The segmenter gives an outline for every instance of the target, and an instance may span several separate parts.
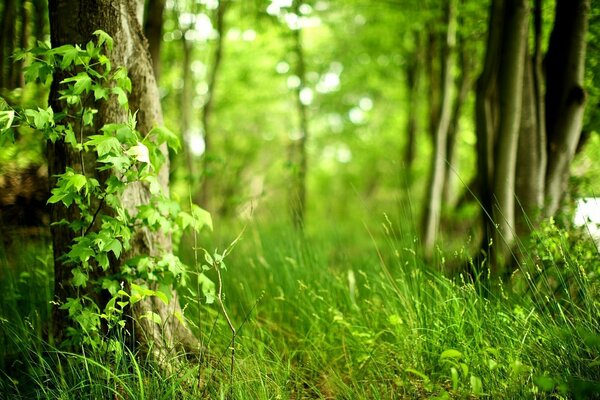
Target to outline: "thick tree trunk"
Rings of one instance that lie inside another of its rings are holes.
[[[124,1],[100,0],[95,2],[80,0],[54,0],[49,2],[52,45],[57,46],[69,43],[86,44],[92,37],[92,32],[100,28],[113,37],[115,46],[110,55],[113,68],[123,66],[127,68],[132,84],[132,91],[129,101],[130,109],[137,112],[137,129],[145,135],[153,126],[162,124],[162,113],[159,101],[158,90],[152,69],[146,41],[142,33],[139,3]],[[137,304],[129,319],[135,321],[135,338],[147,351],[151,350],[155,358],[162,361],[176,348],[192,351],[198,350],[197,342],[186,327],[172,316],[181,311],[177,294],[173,291],[173,297],[168,307],[152,298],[143,300]],[[58,303],[62,302],[74,292],[70,282],[70,267],[62,263],[61,255],[67,251],[73,236],[67,227],[55,225],[52,229],[55,261],[55,296]],[[80,156],[61,141],[48,145],[49,177],[64,172],[67,166],[90,175],[97,173],[92,154],[85,154],[87,168],[80,163]],[[122,255],[122,259],[139,254],[158,256],[171,251],[171,238],[163,232],[155,232],[139,229],[133,237],[131,254]],[[148,203],[150,196],[149,190],[141,184],[129,184],[120,201],[134,216],[137,206]],[[100,107],[96,120],[100,126],[106,123],[127,122],[127,112],[118,105],[114,98]],[[59,342],[62,337],[62,330],[68,323],[66,314],[55,307],[54,316],[54,326]],[[63,218],[71,219],[73,210],[68,210],[59,204],[52,207],[52,221],[58,221]],[[58,101],[57,88],[61,77],[56,75],[50,95],[51,104],[56,113],[64,106]],[[163,325],[159,326],[147,318],[138,318],[150,309],[163,317]],[[168,192],[168,161],[160,171],[158,179],[164,190]],[[111,268],[119,269],[114,262]]]
[[[446,4],[447,27],[443,51],[442,70],[442,99],[440,113],[434,139],[434,151],[432,157],[432,162],[429,189],[423,224],[423,245],[425,256],[429,258],[432,256],[439,228],[446,166],[447,137],[451,120],[453,91],[453,78],[455,59],[454,51],[456,36],[455,6],[452,0],[448,0]]]
[[[306,72],[301,28],[293,29],[294,47],[294,53],[296,57],[296,65],[295,72],[300,80],[300,84],[297,89],[296,94],[296,100],[299,128],[299,138],[292,143],[291,147],[290,162],[292,169],[291,189],[289,197],[292,221],[296,229],[302,231],[304,227],[306,206],[306,184],[307,166],[306,143],[309,135],[307,107],[302,100],[301,92],[306,86]],[[301,4],[301,0],[295,0],[293,5],[295,14],[300,15],[299,8]]]
[[[554,215],[558,209],[565,192],[568,181],[569,167],[576,150],[581,134],[582,122],[586,96],[583,86],[583,76],[585,63],[586,43],[585,36],[587,32],[588,18],[590,7],[590,0],[557,0],[555,22],[551,36],[545,64],[546,68],[546,123],[548,138],[548,162],[546,178],[546,215]]]

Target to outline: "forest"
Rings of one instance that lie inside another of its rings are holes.
[[[1,0],[0,13],[0,399],[595,399],[600,393],[600,0]]]

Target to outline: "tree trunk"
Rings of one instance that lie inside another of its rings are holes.
[[[92,1],[76,0],[54,0],[49,2],[51,35],[53,47],[71,43],[86,44],[92,37],[92,32],[101,28],[114,38],[115,47],[109,55],[113,68],[123,66],[127,68],[132,84],[132,92],[129,99],[130,110],[137,111],[137,129],[144,135],[154,126],[162,124],[162,114],[157,87],[147,47],[141,28],[140,4],[123,0],[118,1],[106,0]],[[197,342],[188,329],[172,316],[181,310],[177,294],[173,291],[173,297],[168,306],[152,297],[138,302],[127,319],[135,322],[135,339],[146,351],[150,351],[157,360],[164,361],[173,349],[182,349],[189,351],[198,351]],[[72,231],[61,225],[52,225],[55,267],[55,298],[60,304],[75,291],[70,284],[70,267],[63,263],[61,256],[67,252],[73,238]],[[80,157],[70,146],[58,141],[48,144],[49,177],[63,173],[66,167],[71,167],[88,175],[97,174],[93,155],[85,154],[87,168],[81,164]],[[163,232],[152,232],[139,228],[133,237],[131,253],[122,255],[121,260],[140,254],[157,256],[171,251],[171,237]],[[148,188],[139,183],[129,185],[122,196],[121,202],[134,216],[137,206],[149,202],[150,194]],[[118,105],[115,98],[100,106],[96,119],[100,126],[110,123],[127,121],[127,112]],[[65,311],[54,308],[54,331],[58,342],[63,338],[64,329],[69,323]],[[51,215],[52,222],[69,219],[76,210],[68,210],[61,205],[53,205]],[[50,95],[51,105],[56,113],[64,106],[58,99],[58,83],[62,77],[55,76]],[[168,161],[159,172],[158,179],[164,190],[168,190]],[[147,318],[138,317],[150,309],[162,317],[163,325],[159,326]],[[116,270],[120,267],[113,263],[111,269]],[[106,177],[97,176],[101,183]],[[52,186],[56,179],[51,179]],[[166,146],[163,150],[166,156]]]
[[[295,72],[300,80],[300,84],[297,89],[296,94],[296,101],[298,117],[299,129],[298,139],[293,142],[291,146],[290,163],[292,171],[290,198],[291,217],[295,228],[302,232],[305,223],[306,193],[307,160],[306,151],[306,143],[309,134],[307,108],[301,97],[302,90],[306,87],[306,71],[301,27],[293,28],[294,48],[294,53],[296,57],[296,65]],[[301,4],[301,0],[295,0],[293,4],[293,9],[295,14],[300,15],[299,9]]]
[[[202,127],[204,131],[204,136],[205,150],[203,160],[203,178],[200,196],[200,205],[210,211],[214,211],[211,203],[212,177],[211,152],[213,151],[212,146],[212,134],[211,119],[214,103],[215,91],[223,55],[225,28],[225,14],[229,5],[229,0],[221,0],[216,11],[215,22],[215,26],[218,36],[215,46],[211,69],[208,76],[208,85],[207,98],[202,111]]]
[[[2,19],[2,31],[0,37],[0,88],[4,88],[13,89],[12,84],[12,73],[13,69],[12,64],[13,61],[12,56],[15,46],[17,11],[17,0],[7,0],[4,5]]]
[[[469,51],[463,38],[458,36],[457,43],[460,50],[460,65],[461,73],[457,83],[457,94],[452,113],[452,118],[449,126],[446,153],[447,158],[443,194],[443,200],[446,205],[451,207],[455,204],[456,198],[455,189],[457,177],[458,167],[455,161],[457,156],[456,151],[456,144],[460,130],[460,121],[462,113],[462,108],[472,87],[473,82],[472,77],[472,73],[473,63],[472,58],[468,53]],[[457,25],[461,26],[460,19]]]
[[[590,0],[558,0],[556,4],[556,11],[554,27],[550,39],[548,51],[545,62],[546,72],[546,123],[548,138],[548,161],[546,179],[546,215],[554,215],[557,211],[565,192],[568,181],[569,167],[574,155],[580,138],[586,95],[583,85],[586,47],[586,37],[590,4]]]
[[[500,65],[499,86],[501,116],[498,128],[498,136],[496,144],[494,180],[493,191],[494,196],[493,219],[496,225],[492,261],[498,269],[502,269],[510,255],[515,236],[515,179],[519,126],[521,116],[525,49],[527,45],[528,21],[529,14],[526,0],[511,0],[506,3],[506,21],[502,52],[503,58]]]
[[[455,59],[454,50],[456,38],[456,28],[455,5],[453,0],[447,0],[446,5],[447,27],[442,60],[442,99],[440,113],[434,139],[434,147],[430,177],[429,192],[427,198],[428,202],[424,213],[423,232],[423,245],[425,255],[428,259],[432,256],[439,228],[446,164],[447,137],[451,119],[453,92],[453,78]]]
[[[149,49],[156,81],[159,82],[160,78],[160,49],[162,40],[163,17],[165,5],[165,0],[148,0],[146,4],[144,16],[144,33],[148,41]]]
[[[180,111],[181,115],[180,120],[180,126],[182,137],[187,145],[184,150],[185,160],[187,168],[187,179],[190,190],[198,187],[197,184],[199,182],[197,174],[196,161],[191,149],[192,138],[191,133],[192,104],[194,85],[194,81],[191,69],[192,55],[192,44],[185,38],[187,29],[184,29],[181,37],[182,53],[182,75],[183,85],[181,95]],[[192,193],[192,197],[195,201],[197,193]]]
[[[406,133],[407,139],[404,150],[404,166],[408,178],[409,186],[412,181],[412,170],[415,157],[416,137],[418,129],[418,104],[421,75],[420,70],[422,67],[422,57],[421,53],[422,35],[416,31],[411,34],[415,42],[415,46],[411,56],[408,57],[406,64],[407,102],[408,111]]]

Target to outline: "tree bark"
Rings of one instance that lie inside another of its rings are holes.
[[[442,70],[442,99],[440,113],[434,138],[434,149],[431,168],[429,189],[423,224],[423,246],[425,255],[428,259],[432,256],[439,228],[445,175],[446,171],[446,157],[448,132],[451,120],[453,93],[453,78],[455,59],[454,49],[456,40],[456,13],[454,0],[447,0],[446,5],[446,35],[443,49]]]
[[[145,39],[141,29],[140,3],[106,0],[91,1],[77,0],[50,0],[49,5],[52,46],[77,43],[84,44],[92,39],[92,32],[100,28],[113,37],[115,46],[109,55],[113,68],[123,66],[127,68],[132,84],[132,92],[129,99],[130,110],[137,111],[137,129],[144,135],[154,126],[162,124],[162,114],[157,87]],[[172,316],[181,310],[177,293],[173,291],[173,297],[168,306],[151,298],[138,302],[127,319],[135,321],[135,340],[154,356],[157,360],[164,361],[174,349],[198,351],[197,342],[187,327]],[[52,229],[55,265],[55,298],[60,303],[73,294],[73,288],[70,284],[70,266],[64,264],[61,257],[68,250],[73,237],[72,232],[63,226],[55,225]],[[68,166],[89,175],[96,174],[94,156],[87,153],[85,163],[90,165],[86,168],[80,164],[80,156],[62,142],[48,143],[49,176],[63,173]],[[124,260],[138,254],[157,256],[171,251],[171,237],[167,234],[138,228],[132,240],[132,250],[120,258]],[[150,194],[148,188],[140,183],[129,184],[120,201],[134,216],[138,205],[149,202]],[[115,98],[100,106],[96,119],[99,126],[110,123],[127,121],[127,111],[118,105]],[[59,342],[63,337],[64,328],[68,325],[67,315],[55,306],[54,313],[54,325],[56,338]],[[49,95],[54,112],[60,111],[64,105],[58,100],[58,83],[63,77],[56,75]],[[71,218],[74,210],[68,210],[60,205],[53,205],[51,218],[53,222]],[[159,326],[147,318],[138,318],[150,309],[163,317],[163,325]],[[159,181],[164,190],[168,192],[168,161],[159,172]],[[118,263],[113,263],[112,270],[119,269]],[[167,155],[166,146],[161,149]],[[51,179],[52,186],[56,179]]]
[[[568,181],[569,167],[574,155],[580,138],[586,95],[583,85],[583,77],[585,63],[586,43],[585,36],[587,32],[588,18],[590,7],[590,0],[557,0],[555,21],[545,62],[546,72],[546,112],[545,116],[548,138],[548,161],[546,179],[546,215],[554,215],[557,211],[565,192]]]

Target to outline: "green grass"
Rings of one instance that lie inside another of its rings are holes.
[[[480,277],[484,284],[473,284],[465,274],[446,278],[441,272],[445,263],[458,258],[468,264],[467,250],[449,255],[439,252],[435,266],[425,265],[419,257],[413,232],[382,217],[382,224],[374,227],[325,225],[309,231],[303,240],[285,226],[256,222],[250,224],[226,262],[228,267],[224,274],[225,305],[237,328],[235,369],[233,379],[229,373],[229,329],[217,306],[200,304],[194,290],[181,290],[188,303],[186,316],[212,352],[212,363],[200,366],[183,360],[173,361],[174,369],[168,372],[147,360],[126,352],[72,354],[56,351],[40,340],[43,323],[48,318],[49,283],[48,248],[46,244],[18,251],[3,249],[0,289],[4,296],[0,327],[2,337],[3,375],[0,381],[0,398],[39,398],[62,399],[96,398],[141,399],[216,398],[256,399],[323,398],[357,399],[424,398],[592,398],[600,392],[600,301],[598,256],[591,244],[551,226],[541,230],[533,248],[522,243],[526,255],[522,268],[503,284]],[[224,249],[243,228],[231,226],[202,241],[208,249]],[[193,264],[192,245],[186,241],[180,247],[185,260]]]

